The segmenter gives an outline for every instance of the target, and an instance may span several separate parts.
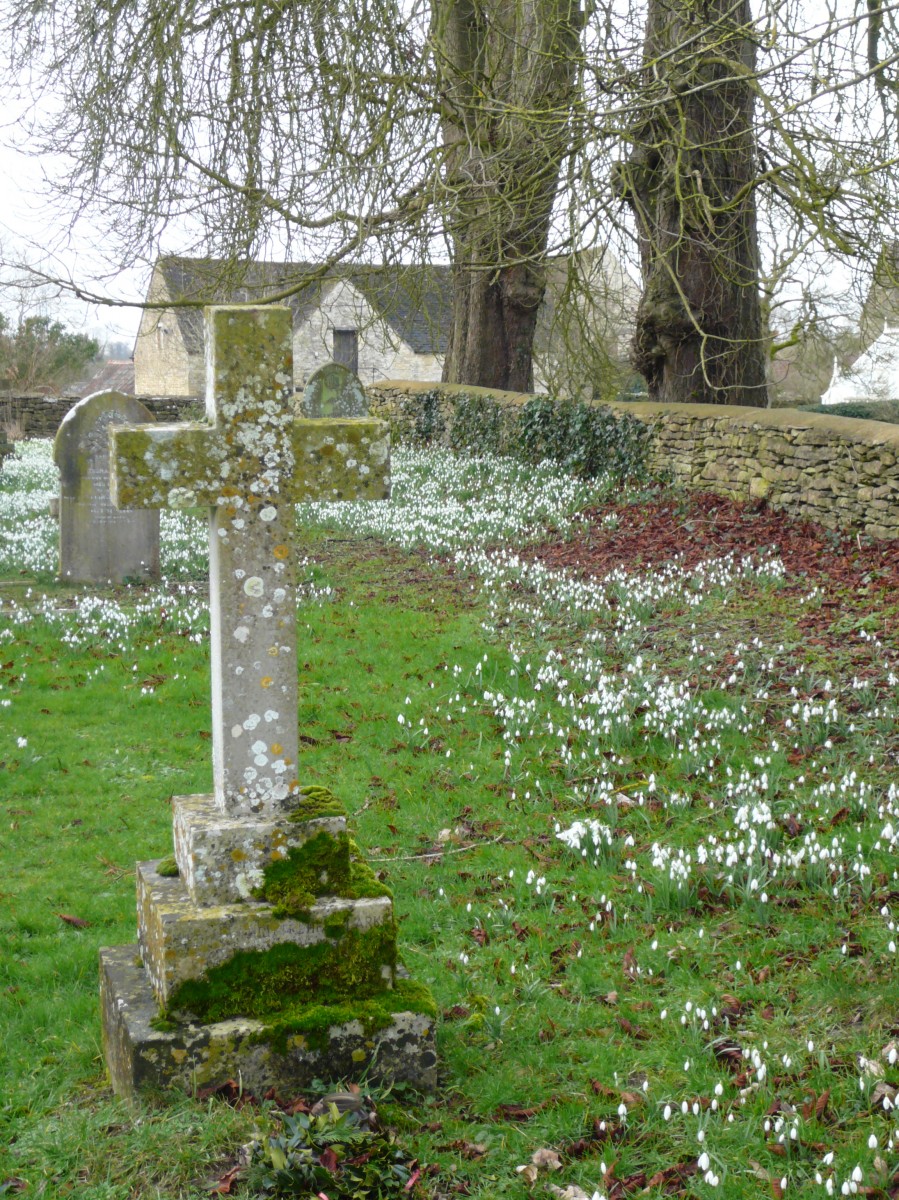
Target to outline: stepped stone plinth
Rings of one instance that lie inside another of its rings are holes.
[[[364,417],[293,419],[291,408],[291,317],[288,309],[239,307],[207,309],[208,423],[111,429],[112,496],[121,507],[209,507],[213,755],[213,794],[174,799],[174,858],[137,867],[138,945],[100,951],[104,1048],[114,1089],[131,1098],[148,1088],[215,1086],[236,1078],[251,1091],[293,1093],[317,1079],[397,1079],[427,1090],[435,1086],[434,1005],[426,989],[409,980],[398,958],[392,896],[371,871],[347,834],[345,812],[326,787],[301,786],[298,778],[297,661],[294,567],[295,499],[383,499],[389,494],[389,441],[385,423]]]

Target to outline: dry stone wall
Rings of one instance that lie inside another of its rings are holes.
[[[684,487],[716,492],[739,500],[764,499],[773,507],[824,526],[863,532],[878,538],[899,538],[899,425],[785,409],[758,409],[721,406],[624,403],[609,406],[646,423],[651,430],[650,465],[654,472],[666,473]],[[437,412],[444,429],[441,440],[448,443],[454,392],[491,398],[503,408],[521,407],[531,395],[428,382],[387,381],[366,385],[371,415],[389,420],[396,437],[414,433],[424,394],[439,392]],[[54,436],[61,420],[77,400],[39,396],[0,396],[0,428],[8,428],[16,436]],[[160,422],[176,420],[198,403],[190,397],[139,397]]]
[[[11,395],[0,393],[0,428],[6,431],[15,439],[23,438],[54,437],[64,417],[78,401],[77,397],[49,397],[41,395]],[[200,402],[189,396],[138,396],[158,421],[167,422],[181,419],[186,408],[196,408]]]
[[[785,409],[760,409],[723,406],[616,403],[608,407],[646,423],[650,427],[649,464],[653,472],[667,474],[684,487],[715,492],[738,500],[763,499],[774,508],[829,528],[863,532],[875,538],[899,538],[899,425]],[[398,436],[415,428],[415,409],[435,386],[391,381],[368,386],[372,414],[389,419]],[[437,407],[445,423],[452,418],[451,391],[492,396],[501,407],[520,407],[530,395],[439,385],[442,402]]]

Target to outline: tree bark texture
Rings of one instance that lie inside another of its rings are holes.
[[[533,388],[532,351],[538,312],[546,287],[545,257],[559,174],[569,141],[571,110],[577,90],[579,41],[584,19],[576,0],[434,0],[433,43],[437,60],[446,174],[452,197],[446,223],[453,247],[453,300],[449,345],[443,373],[444,381],[523,391]]]
[[[620,168],[622,193],[635,213],[640,241],[644,292],[638,309],[632,355],[635,368],[645,377],[652,401],[767,406],[766,343],[759,293],[759,258],[755,198],[756,160],[753,128],[755,46],[748,0],[649,0],[644,56],[646,89],[639,102],[647,117],[635,123],[631,156]]]

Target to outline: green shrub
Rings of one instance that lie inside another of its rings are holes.
[[[853,401],[832,405],[812,405],[802,406],[800,411],[821,413],[838,416],[869,420],[875,420],[890,423],[899,423],[899,401],[892,400],[882,401]]]
[[[592,479],[606,472],[618,478],[645,478],[649,436],[648,426],[626,413],[618,413],[607,407],[538,395],[519,406],[505,404],[493,397],[462,392],[444,392],[436,388],[415,396],[409,403],[413,410],[404,414],[405,419],[394,423],[394,435],[418,445],[447,444],[455,451],[505,454],[533,464],[550,458],[575,475]]]

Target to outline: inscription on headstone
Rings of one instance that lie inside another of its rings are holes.
[[[65,581],[102,584],[159,578],[159,512],[119,512],[110,499],[109,427],[151,422],[156,419],[141,402],[116,391],[89,395],[70,409],[61,423],[54,444],[54,459],[60,473],[59,521],[59,577]]]
[[[370,415],[364,388],[357,375],[347,367],[339,363],[331,362],[319,368],[310,376],[304,389],[302,404],[302,415],[309,418],[324,418],[333,417],[356,418]]]

